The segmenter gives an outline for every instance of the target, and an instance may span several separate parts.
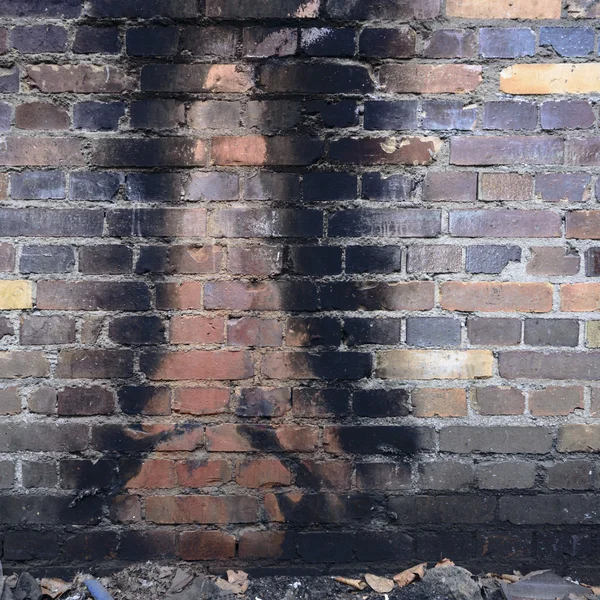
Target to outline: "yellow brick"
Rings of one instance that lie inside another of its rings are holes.
[[[505,68],[500,74],[500,88],[504,93],[525,95],[532,94],[579,94],[600,92],[600,63],[584,63],[582,64],[520,64]]]
[[[33,292],[32,283],[28,281],[18,280],[6,280],[0,282],[0,310],[25,309],[32,308],[33,302]]]
[[[478,19],[559,19],[561,15],[561,0],[447,0],[446,15],[451,17]]]
[[[595,348],[600,348],[600,321],[589,321],[586,326],[586,335],[587,343],[588,347]]]
[[[485,350],[455,351],[433,350],[393,350],[379,353],[378,358],[376,375],[381,378],[390,379],[424,380],[447,379],[471,379],[491,377],[493,368],[493,355],[491,351]]]

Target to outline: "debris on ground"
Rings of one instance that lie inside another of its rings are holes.
[[[296,577],[276,576],[253,578],[244,571],[229,569],[221,577],[203,572],[201,565],[185,565],[181,567],[148,563],[135,565],[105,577],[95,578],[88,574],[79,574],[70,582],[59,579],[44,578],[39,581],[27,573],[5,577],[0,563],[0,600],[600,600],[600,588],[572,581],[549,571],[536,571],[524,576],[518,571],[501,575],[491,573],[475,575],[446,558],[435,564],[420,563],[389,577],[383,574],[365,573],[352,576],[310,576]]]

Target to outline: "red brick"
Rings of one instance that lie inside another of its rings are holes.
[[[486,387],[476,389],[476,399],[478,412],[483,415],[516,415],[524,413],[525,405],[525,398],[523,393],[518,389],[507,387]]]
[[[49,138],[36,136],[27,138],[11,137],[6,137],[0,149],[0,162],[6,166],[81,166],[85,164],[85,159],[81,140],[74,138]]]
[[[389,93],[407,93],[430,94],[445,93],[462,94],[474,91],[482,81],[482,67],[474,65],[458,65],[448,64],[442,65],[420,64],[386,64],[380,68],[380,82],[383,89]]]
[[[239,559],[275,559],[285,557],[293,552],[292,541],[293,534],[282,531],[249,531],[241,534],[239,545]]]
[[[553,288],[549,283],[511,283],[489,282],[472,282],[468,283],[456,282],[446,282],[441,285],[441,306],[446,310],[472,312],[548,312],[552,310],[552,300]]]
[[[15,124],[17,128],[29,130],[64,130],[69,129],[70,123],[69,114],[65,108],[50,103],[42,102],[32,102],[17,106],[15,110]]]
[[[529,408],[532,415],[539,416],[566,416],[572,413],[577,409],[584,409],[584,388],[579,386],[571,387],[565,387],[551,386],[541,390],[532,390],[529,394]],[[595,416],[594,396],[592,393],[592,416]]]
[[[225,497],[205,496],[151,496],[146,499],[146,519],[151,522],[162,524],[192,523],[209,524],[253,523],[258,520],[259,503],[256,498],[247,496],[229,496]]]
[[[37,87],[41,92],[58,93],[68,92],[83,93],[119,93],[133,89],[134,80],[118,67],[108,66],[83,64],[77,65],[64,65],[42,64],[32,66],[27,69],[27,75],[33,87]]]
[[[191,532],[183,532],[180,536],[180,555],[183,560],[218,560],[231,559],[235,557],[236,541],[234,536],[220,532],[214,531],[195,531]]]
[[[256,488],[280,486],[286,486],[291,484],[291,474],[287,466],[279,460],[271,459],[256,459],[237,464],[236,470],[236,483],[243,487],[252,488]]]
[[[217,246],[171,246],[169,250],[169,269],[176,273],[189,274],[197,274],[218,273],[223,259],[223,251],[221,247]]]
[[[223,317],[183,316],[174,316],[171,321],[170,330],[170,334],[171,342],[175,344],[215,344],[224,342],[224,329],[225,323]]]
[[[174,392],[174,397],[173,410],[180,413],[187,414],[203,415],[216,414],[228,412],[230,392],[229,388],[176,388]]]
[[[181,310],[202,308],[202,294],[203,286],[201,282],[191,281],[174,283],[161,283],[157,284],[157,298],[156,303],[158,309],[179,309]]]
[[[566,216],[566,237],[580,239],[600,239],[600,211],[595,211],[576,211],[568,212]]]
[[[207,449],[212,452],[237,452],[268,451],[313,452],[318,442],[319,432],[317,427],[307,426],[285,425],[274,427],[262,425],[246,425],[224,424],[207,427],[206,434]],[[265,447],[254,447],[256,443]]]
[[[275,319],[262,319],[254,317],[244,317],[242,318],[228,321],[227,328],[227,344],[231,346],[245,346],[272,347],[281,346],[283,342],[282,324]]]
[[[251,247],[230,247],[228,251],[228,270],[234,274],[262,276],[275,275],[281,272],[282,268],[283,250],[281,247],[274,247],[255,246]]]
[[[127,480],[125,484],[125,488],[130,489],[142,488],[147,489],[170,488],[176,485],[175,467],[173,461],[167,460],[162,460],[153,459],[144,461],[139,470],[136,470],[134,476]]]
[[[217,350],[213,351],[190,350],[190,351],[156,352],[148,352],[142,355],[140,364],[142,371],[146,373],[151,380],[220,380],[245,379],[253,376],[254,370],[250,353],[246,352],[222,351]]]
[[[600,309],[600,283],[577,283],[573,284],[564,284],[560,286],[561,310],[567,312],[592,312]]]
[[[227,483],[231,480],[232,474],[231,468],[228,462],[224,460],[188,460],[186,461],[177,461],[176,466],[177,480],[179,484],[184,487],[194,488],[215,487],[223,485]]]
[[[466,390],[458,388],[449,389],[427,388],[421,388],[413,391],[412,395],[413,413],[415,417],[452,417],[467,416],[467,403]]]

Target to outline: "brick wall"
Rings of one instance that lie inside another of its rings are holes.
[[[552,567],[598,581],[600,408],[600,246],[598,107],[600,79],[596,30],[600,1],[590,0],[205,0],[70,0],[0,0],[0,310],[0,542],[6,567],[108,567],[129,561],[179,559],[266,568],[299,565],[339,571],[341,563],[374,568],[448,556],[476,570]]]

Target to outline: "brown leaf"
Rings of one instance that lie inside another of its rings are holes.
[[[417,580],[423,578],[426,570],[427,563],[421,563],[402,572],[394,576],[393,579],[399,587],[404,587]]]
[[[365,574],[364,577],[367,583],[374,591],[382,594],[391,592],[394,588],[394,582],[393,580],[371,574]]]
[[[60,597],[60,596],[71,589],[71,585],[63,580],[54,578],[43,578],[40,582],[41,590],[43,594],[48,596],[53,599]]]
[[[502,573],[501,578],[502,579],[511,583],[515,583],[519,581],[520,581],[521,577],[517,575],[503,574]]]
[[[338,582],[352,587],[360,591],[364,590],[368,586],[363,581],[355,579],[348,578],[340,576],[336,576],[332,578]]]
[[[247,574],[242,571],[234,572],[236,571],[229,570],[227,574],[229,581],[219,578],[215,579],[215,583],[220,589],[237,594],[242,594],[246,592],[249,586],[249,582],[247,579]]]
[[[455,563],[449,559],[448,558],[444,558],[436,564],[434,568],[440,568],[452,566],[455,566]]]
[[[235,584],[237,583],[242,584],[248,580],[248,573],[241,570],[237,571],[231,570],[227,570],[227,579],[229,583]]]

